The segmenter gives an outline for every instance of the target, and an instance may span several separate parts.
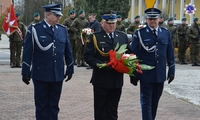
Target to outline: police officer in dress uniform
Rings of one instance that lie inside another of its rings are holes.
[[[58,118],[59,106],[58,106],[62,88],[64,78],[67,76],[66,81],[71,79],[73,72],[74,72],[73,63],[72,51],[70,45],[66,28],[58,23],[61,18],[62,14],[61,12],[62,8],[62,4],[54,4],[50,5],[46,5],[42,7],[45,9],[45,19],[41,22],[34,25],[31,25],[28,29],[27,35],[24,42],[23,60],[22,71],[22,79],[24,83],[29,84],[31,78],[32,78],[34,87],[34,97],[36,109],[36,120],[57,120]],[[66,64],[66,72],[64,72],[65,68],[65,62]]]
[[[87,40],[87,42],[84,54],[85,61],[93,68],[93,71],[91,81],[93,85],[94,99],[94,116],[95,120],[117,120],[118,118],[117,109],[118,111],[118,105],[120,98],[122,90],[123,82],[123,74],[116,71],[110,66],[99,69],[97,66],[97,64],[105,63],[109,62],[109,58],[108,53],[109,51],[114,49],[117,43],[120,45],[124,44],[128,44],[128,40],[127,35],[119,31],[115,31],[116,27],[116,12],[114,11],[110,11],[102,14],[102,30],[99,32],[94,33],[94,34],[89,36],[89,40]]]
[[[151,70],[143,71],[143,74],[139,74],[135,73],[135,77],[131,77],[131,83],[135,85],[137,85],[137,81],[140,80],[140,98],[142,113],[142,120],[155,120],[158,103],[163,91],[164,81],[167,79],[169,84],[174,78],[175,72],[175,70],[174,51],[170,34],[170,32],[166,29],[158,25],[159,20],[158,18],[161,12],[159,9],[153,8],[149,8],[145,10],[147,25],[146,27],[142,28],[135,32],[132,42],[131,47],[132,52],[137,55],[138,59],[142,60],[141,64],[146,64],[148,65],[155,66],[155,68]],[[167,77],[166,79],[166,62],[168,67]]]

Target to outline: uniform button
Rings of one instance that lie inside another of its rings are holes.
[[[157,55],[158,57],[160,56],[158,55]]]
[[[158,42],[155,43],[158,44]]]
[[[53,47],[56,48],[56,46]]]
[[[53,54],[56,55],[56,54],[57,53]]]
[[[56,60],[53,61],[56,62]]]
[[[156,62],[159,63],[159,61]]]
[[[55,40],[52,41],[55,42]]]
[[[39,66],[38,69],[40,69]]]
[[[157,48],[156,50],[158,50]]]

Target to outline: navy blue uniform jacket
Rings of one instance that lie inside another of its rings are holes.
[[[72,52],[70,45],[66,28],[64,26],[57,24],[54,28],[54,32],[52,32],[52,31],[45,21],[40,22],[42,23],[38,23],[29,27],[28,30],[24,43],[23,49],[23,53],[22,62],[23,60],[22,69],[22,75],[31,76],[32,80],[36,80],[48,82],[59,82],[64,80],[64,73],[65,68],[64,67],[66,62],[67,68],[66,66],[66,71],[69,75],[74,73],[73,61]],[[36,36],[32,36],[34,32],[32,31],[32,27],[34,27],[36,31]],[[36,39],[37,37],[38,41]]]
[[[151,70],[149,70],[143,71],[143,74],[136,74],[139,80],[152,83],[157,83],[164,82],[166,79],[166,74],[168,75],[175,75],[175,67],[174,50],[171,37],[170,32],[164,28],[160,27],[158,29],[158,34],[157,38],[152,32],[151,29],[147,26],[135,32],[132,42],[131,47],[132,52],[137,55],[138,59],[142,60],[141,64],[142,63],[153,66],[155,66],[155,68]],[[140,32],[141,40],[142,41],[140,41],[138,33]],[[166,66],[168,66],[168,72],[166,73]],[[144,48],[149,49],[149,51],[145,50],[146,49]],[[153,49],[150,48],[154,47],[153,48]],[[142,44],[143,42],[143,46]]]

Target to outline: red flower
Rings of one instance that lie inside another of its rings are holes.
[[[125,44],[119,47],[119,45],[118,43],[115,49],[116,50],[110,50],[108,53],[110,61],[108,63],[98,64],[96,65],[100,68],[102,68],[108,66],[112,66],[112,68],[114,68],[117,72],[122,73],[126,73],[132,76],[134,76],[133,72],[136,71],[141,74],[142,74],[142,70],[150,70],[154,68],[153,66],[146,65],[144,64],[140,65],[138,60],[136,56],[137,55],[131,54],[124,54],[124,52],[126,52],[127,48],[126,50],[127,45]],[[117,49],[119,48],[119,49],[117,52],[116,49]]]

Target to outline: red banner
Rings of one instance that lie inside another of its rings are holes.
[[[15,13],[14,6],[15,5],[11,4],[7,11],[7,13],[3,23],[2,27],[6,35],[9,36],[14,32],[17,30],[18,30],[18,26],[17,19]]]

